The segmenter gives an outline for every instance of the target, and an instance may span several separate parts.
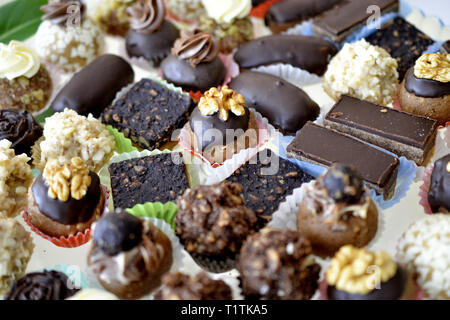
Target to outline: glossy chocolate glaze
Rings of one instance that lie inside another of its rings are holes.
[[[0,110],[0,140],[7,139],[13,144],[11,146],[14,150],[16,155],[24,153],[31,157],[31,148],[34,144],[43,134],[43,128],[36,122],[31,113],[24,110]]]
[[[356,294],[343,291],[337,289],[333,286],[328,286],[327,290],[328,300],[399,300],[403,295],[407,285],[408,277],[406,271],[399,266],[398,265],[397,271],[393,278],[392,278],[386,282],[380,282],[380,288],[372,291],[367,294]]]
[[[241,45],[237,52],[235,53],[234,58],[241,68],[249,69],[263,65],[267,65],[277,63],[282,63],[291,65],[319,75],[323,75],[331,58],[337,53],[336,47],[330,42],[317,37],[313,37],[297,35],[273,35],[259,38]]]
[[[200,63],[194,69],[188,60],[181,59],[173,55],[169,55],[161,64],[161,68],[163,76],[166,80],[188,91],[206,91],[213,87],[216,87],[222,84],[226,75],[226,69],[221,59],[217,56],[213,61],[206,63]]]
[[[434,165],[433,171],[431,175],[430,186],[428,195],[428,199],[430,206],[434,213],[438,211],[441,206],[450,212],[450,170],[449,172],[450,164],[450,153],[444,157],[436,161]]]
[[[268,74],[250,71],[245,71],[231,81],[230,88],[243,95],[246,101],[247,107],[254,108],[270,121],[270,123],[282,131],[284,134],[293,135],[309,120],[313,121],[317,118],[320,112],[320,108],[304,91],[282,79]]]
[[[48,187],[41,173],[33,183],[32,190],[34,199],[42,214],[62,224],[69,225],[86,222],[91,218],[98,204],[102,190],[101,189],[100,181],[98,175],[93,172],[90,172],[91,180],[91,184],[88,188],[86,195],[81,200],[76,200],[71,197],[70,196],[68,201],[64,202],[58,199],[53,199],[48,196]]]
[[[434,80],[417,78],[414,74],[414,69],[412,66],[407,72],[405,79],[405,89],[409,92],[415,94],[416,96],[433,98],[442,97],[450,94],[450,82],[446,83]]]
[[[228,129],[235,130],[241,129],[245,132],[248,128],[250,116],[250,111],[246,107],[244,116],[238,116],[231,112],[229,112],[229,117],[226,122],[219,118],[219,112],[209,116],[203,116],[200,111],[197,106],[192,113],[189,122],[192,130],[200,143],[201,150],[207,149],[205,147],[221,144],[225,145],[227,143],[226,138]],[[220,131],[222,135],[223,139],[217,140],[213,132],[210,132],[208,137],[208,131],[213,129]]]
[[[170,54],[170,51],[175,41],[179,36],[179,30],[169,21],[165,20],[160,28],[156,31],[150,34],[142,33],[138,31],[130,29],[127,33],[126,38],[126,51],[130,57],[142,57],[157,64],[163,59]]]
[[[338,3],[344,0],[287,0],[280,2],[274,4],[269,8],[265,17],[266,24],[271,21],[278,23],[285,23],[289,22],[298,21],[304,19],[315,16],[331,8]]]
[[[106,54],[97,58],[79,72],[73,75],[71,79],[61,90],[52,102],[51,105],[53,112],[63,112],[66,107],[75,110],[78,114],[87,116],[91,112],[95,117],[99,117],[101,113],[114,99],[118,91],[130,83],[134,81],[134,72],[130,64],[120,57],[112,54]]]

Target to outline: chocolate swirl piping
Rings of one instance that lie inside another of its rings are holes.
[[[12,143],[12,147],[17,155],[24,153],[30,156],[31,154],[31,146],[42,136],[43,130],[41,126],[37,123],[31,114],[24,110],[0,110],[0,140],[7,139]]]
[[[165,9],[164,5],[163,0],[139,0],[135,5],[127,9],[127,13],[129,14],[130,18],[130,24],[132,29],[137,31],[141,33],[149,34],[153,33],[159,29],[164,21],[165,17]]]
[[[172,49],[172,54],[177,56],[182,59],[189,60],[191,65],[195,68],[199,64],[203,62],[210,62],[214,60],[217,56],[219,51],[219,47],[217,45],[212,36],[204,32],[197,30],[195,30],[192,32],[184,30],[181,33],[181,37],[175,41],[174,47]]]
[[[75,294],[80,289],[74,289],[71,280],[63,273],[55,271],[46,271],[31,273],[22,278],[15,283],[11,290],[5,298],[7,300],[63,300]]]
[[[45,5],[40,8],[44,13],[42,20],[49,20],[53,23],[63,25],[67,22],[70,17],[75,13],[70,10],[71,6],[78,6],[81,19],[84,15],[85,9],[85,4],[80,0],[76,1],[64,0],[61,1],[55,1],[48,3],[50,4]]]

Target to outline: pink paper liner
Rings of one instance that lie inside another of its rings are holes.
[[[74,235],[72,234],[66,237],[65,236],[55,237],[48,235],[37,228],[32,224],[29,218],[26,209],[22,216],[27,225],[31,228],[31,230],[43,238],[51,242],[55,245],[59,247],[70,248],[74,248],[83,245],[88,242],[91,238],[91,228],[86,229],[84,232],[79,232]],[[108,207],[109,196],[109,192],[106,186],[102,185],[102,189],[104,193],[105,197],[104,209],[103,213],[104,215]]]
[[[435,213],[432,210],[428,201],[428,193],[430,185],[431,176],[434,166],[433,162],[432,164],[431,164],[427,167],[425,171],[422,179],[423,183],[420,187],[419,190],[419,203],[424,209],[426,214],[431,214]]]
[[[262,3],[255,7],[253,7],[249,15],[254,17],[257,18],[262,19],[265,17],[266,13],[270,7],[274,4],[284,0],[269,0],[263,3]]]
[[[327,282],[324,278],[319,284],[319,294],[320,292],[319,300],[328,300],[327,291],[328,287],[328,283]],[[424,299],[424,295],[422,290],[419,287],[416,282],[415,280],[414,283],[416,295],[415,300],[422,300]]]
[[[190,134],[187,128],[187,124],[180,130],[179,140],[179,144],[181,148],[185,151],[198,158],[203,162],[207,164],[213,168],[217,168],[223,165],[225,163],[212,163],[207,160],[203,155],[196,152],[192,147],[190,143]],[[257,126],[258,134],[258,145],[253,148],[244,149],[246,150],[251,149],[255,150],[249,154],[246,160],[248,160],[255,155],[264,144],[269,141],[270,137],[269,130],[264,126],[263,121],[256,116],[255,118]],[[252,108],[250,112],[255,112]],[[233,157],[237,155],[235,154]]]

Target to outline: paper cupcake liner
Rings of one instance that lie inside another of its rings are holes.
[[[252,9],[249,14],[251,16],[260,19],[264,19],[265,16],[269,8],[274,4],[284,0],[268,0],[264,2],[252,8]]]
[[[301,23],[294,26],[283,32],[282,33],[282,34],[289,35],[297,35],[310,36],[314,36],[313,27],[312,29],[313,19],[308,19],[310,20],[306,20]]]
[[[265,73],[273,75],[283,79],[300,88],[304,86],[320,83],[322,80],[320,77],[305,70],[286,64],[274,64],[276,65],[262,66],[251,69],[253,71]]]
[[[216,259],[201,255],[197,254],[189,254],[193,260],[199,267],[208,272],[218,274],[228,272],[234,269],[237,258],[233,259],[228,257],[221,257],[220,259]]]
[[[131,152],[137,150],[137,148],[133,146],[132,141],[124,136],[124,134],[111,126],[112,125],[106,125],[106,128],[109,132],[114,138],[115,139],[116,149],[115,151],[120,154],[123,153]]]
[[[431,175],[434,167],[434,163],[432,163],[426,168],[422,179],[423,183],[422,184],[419,188],[419,204],[423,207],[426,214],[432,214],[434,213],[429,203],[428,198],[428,193],[430,185]]]
[[[31,228],[31,230],[43,238],[51,242],[55,245],[59,247],[70,248],[75,248],[85,244],[91,239],[91,228],[86,229],[84,232],[80,232],[66,236],[55,237],[46,234],[33,225],[29,218],[26,209],[22,216],[27,225]],[[108,209],[109,196],[109,192],[107,188],[102,184],[102,190],[105,196],[105,201],[103,213],[104,215]]]
[[[80,267],[75,265],[59,264],[61,265],[56,265],[37,270],[36,272],[42,272],[46,270],[49,271],[57,271],[65,274],[70,280],[72,282],[73,288],[81,289],[87,289],[91,287],[90,282],[86,274],[82,271]]]
[[[170,225],[174,231],[175,229],[175,225],[174,221],[178,210],[178,208],[176,204],[172,202],[168,202],[164,204],[160,202],[156,202],[152,203],[148,202],[146,203],[137,205],[132,208],[126,209],[127,212],[137,217],[142,218],[156,218],[164,221]]]

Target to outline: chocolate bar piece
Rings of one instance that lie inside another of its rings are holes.
[[[450,52],[450,40],[447,40],[447,41],[443,43],[440,49],[440,52],[444,54],[449,54]]]
[[[392,152],[399,156],[403,156],[414,161],[421,166],[433,149],[435,142],[438,125],[437,121],[432,119],[403,112],[390,108],[383,107],[372,103],[344,95],[340,99],[329,112],[326,116],[324,121],[325,125],[330,127],[338,131],[351,135],[369,143],[379,146]]]
[[[102,115],[102,122],[111,125],[118,130],[122,132],[136,144],[145,149],[153,149],[160,148],[171,141],[172,133],[177,129],[182,127],[188,120],[189,115],[194,108],[195,105],[189,96],[167,89],[160,84],[150,79],[143,79],[138,82],[126,93],[105,110]]]
[[[277,33],[285,30],[307,19],[314,17],[331,8],[344,0],[286,0],[274,4],[268,8],[265,18],[265,24]]]
[[[408,69],[413,66],[415,62],[428,47],[434,42],[430,37],[423,33],[414,26],[401,17],[399,17],[394,19],[385,25],[379,30],[369,36],[366,40],[373,45],[384,48],[393,58],[397,60],[398,64],[399,80],[403,79]]]
[[[289,161],[279,157],[269,149],[267,149],[257,154],[256,156],[233,173],[227,180],[242,185],[243,189],[242,193],[247,207],[253,210],[257,214],[259,227],[264,227],[271,218],[272,214],[277,210],[280,204],[285,200],[287,196],[292,194],[293,190],[300,187],[304,183],[309,182],[315,178],[302,171],[298,166]]]
[[[373,12],[368,12],[368,8],[374,5],[379,7],[382,14],[398,10],[399,2],[398,0],[348,0],[337,5],[333,8],[325,12],[313,20],[313,30],[317,36],[318,35],[329,38],[338,43],[342,42],[346,38],[365,24],[370,16],[373,15]]]
[[[182,153],[166,153],[157,155],[131,159],[116,163],[112,163],[109,167],[109,171],[111,179],[111,188],[114,205],[115,208],[131,208],[137,204],[142,204],[148,202],[162,202],[175,201],[189,186],[185,165],[182,161]]]
[[[328,167],[335,163],[341,163],[354,166],[361,175],[367,186],[376,190],[376,192],[383,195],[385,199],[390,199],[394,195],[397,175],[400,163],[396,157],[375,148],[350,136],[331,129],[319,126],[309,121],[302,129],[287,148],[287,155],[298,160]]]
[[[317,37],[313,37],[297,35],[273,35],[259,38],[241,45],[234,56],[235,60],[241,68],[249,69],[264,65],[268,65],[276,63],[282,63],[291,65],[319,75],[323,75],[331,58],[337,53],[337,48],[330,42]]]

